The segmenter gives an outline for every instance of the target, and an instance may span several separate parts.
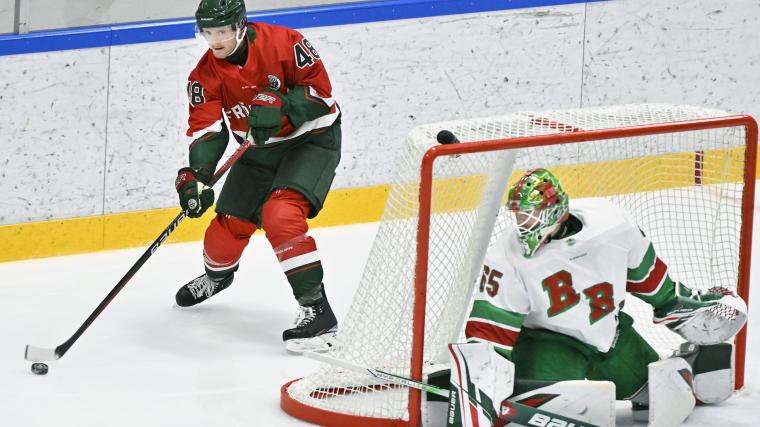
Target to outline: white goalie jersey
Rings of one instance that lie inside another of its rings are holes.
[[[569,212],[583,223],[582,229],[574,235],[547,243],[531,257],[525,257],[523,247],[518,240],[514,229],[509,229],[487,253],[479,286],[465,332],[468,340],[491,342],[501,354],[511,358],[511,351],[522,326],[551,330],[577,339],[603,352],[608,351],[615,341],[618,312],[622,307],[627,291],[654,305],[672,297],[674,284],[667,274],[667,266],[657,257],[650,241],[626,212],[604,199],[577,199],[572,202]]]

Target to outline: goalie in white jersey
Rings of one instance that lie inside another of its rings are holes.
[[[746,304],[724,288],[715,288],[704,294],[693,291],[669,277],[667,265],[658,256],[651,242],[627,213],[604,199],[581,199],[569,204],[568,196],[552,173],[544,169],[529,170],[510,188],[507,205],[512,212],[515,223],[487,253],[480,282],[465,331],[469,342],[489,342],[500,355],[514,362],[515,380],[538,380],[557,381],[585,379],[614,382],[616,399],[629,399],[641,392],[648,381],[648,365],[659,359],[658,353],[632,328],[633,319],[621,310],[628,292],[651,305],[655,311],[654,321],[665,325],[695,344],[716,344],[733,337],[746,321]]]

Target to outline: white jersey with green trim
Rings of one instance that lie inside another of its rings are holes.
[[[623,210],[602,198],[572,200],[570,212],[584,224],[579,232],[567,238],[549,241],[531,257],[525,257],[523,247],[516,237],[516,231],[511,227],[487,253],[479,292],[476,292],[476,300],[484,300],[499,309],[509,312],[524,314],[523,325],[527,327],[546,329],[573,337],[604,352],[608,351],[615,341],[618,314],[625,298],[628,269],[639,266],[650,245],[649,239],[643,235],[633,219]]]

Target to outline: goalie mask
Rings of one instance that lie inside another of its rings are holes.
[[[567,194],[562,188],[558,180],[552,173],[545,169],[535,169],[527,172],[509,189],[507,207],[512,213],[513,223],[516,229],[518,238],[524,247],[526,257],[532,257],[536,252],[559,227],[568,216],[569,199]]]
[[[246,7],[243,0],[201,0],[195,15],[196,19],[196,38],[205,40],[216,57],[221,58],[228,56],[237,50],[245,36],[246,12]]]

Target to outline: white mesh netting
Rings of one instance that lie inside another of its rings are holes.
[[[469,311],[472,286],[479,272],[484,251],[509,223],[501,210],[507,185],[528,168],[543,167],[552,169],[572,198],[604,196],[626,209],[653,241],[659,255],[668,263],[673,278],[701,290],[717,285],[737,287],[744,166],[745,134],[744,127],[725,127],[714,129],[496,151],[443,157],[434,162],[424,342],[425,373],[436,370],[448,361],[445,344],[461,340],[462,321]],[[410,364],[421,158],[427,149],[437,144],[435,137],[442,128],[452,131],[462,143],[499,139],[729,116],[726,112],[695,107],[647,104],[548,112],[521,112],[500,117],[436,123],[416,128],[409,133],[376,238],[350,309],[340,326],[340,347],[328,354],[332,357],[406,376],[410,376]],[[326,365],[287,387],[288,397],[308,406],[357,416],[408,420],[409,414],[408,390]],[[651,308],[630,296],[625,309],[634,315],[638,330],[664,354],[681,342],[678,336],[651,323]]]

